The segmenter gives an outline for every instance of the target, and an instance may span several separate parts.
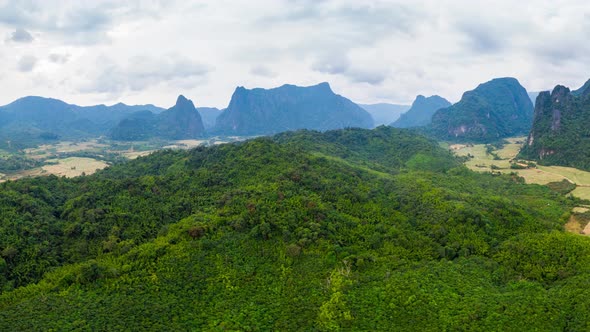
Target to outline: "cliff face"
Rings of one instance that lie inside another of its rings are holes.
[[[499,78],[479,85],[475,90],[465,92],[461,100],[450,107],[438,110],[432,117],[431,132],[440,139],[487,142],[507,137],[528,133],[531,126],[533,114],[533,106],[525,89],[513,78]]]
[[[405,128],[425,126],[431,123],[432,117],[437,110],[451,106],[451,103],[442,97],[436,95],[428,97],[418,95],[411,107],[408,111],[400,116],[400,118],[391,124],[392,127]]]
[[[157,115],[149,111],[137,112],[124,119],[116,126],[111,131],[111,138],[117,140],[144,140],[153,137],[157,137],[176,140],[196,138],[204,136],[205,131],[201,117],[199,113],[194,106],[193,102],[181,95],[178,98],[175,106]]]
[[[158,136],[171,139],[187,139],[200,137],[204,135],[204,126],[200,115],[194,106],[193,102],[181,95],[177,99],[175,106],[161,113],[158,120]]]
[[[339,95],[334,94],[327,83],[309,87],[299,87],[291,85],[286,85],[273,89],[255,89],[249,90],[239,86],[235,91],[228,107],[217,119],[215,132],[224,134],[237,135],[258,135],[271,134],[285,131],[301,129],[328,130],[349,127],[371,128],[373,124],[371,116],[363,109],[349,100]]]
[[[539,94],[536,101],[533,124],[525,144],[520,153],[521,158],[536,160],[543,164],[569,166],[585,169],[590,169],[590,125],[590,86],[588,82],[580,89],[573,91],[564,86],[558,85],[550,92],[546,91]]]

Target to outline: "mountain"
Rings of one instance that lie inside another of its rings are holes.
[[[383,103],[376,104],[357,104],[369,113],[373,119],[374,123],[374,126],[386,125],[398,119],[401,114],[407,111],[411,107],[408,105],[403,105]]]
[[[204,135],[204,126],[200,114],[196,109],[192,101],[180,95],[177,100],[176,105],[158,115],[158,135],[161,137],[171,139],[187,139],[201,137]]]
[[[215,132],[231,135],[263,135],[298,129],[305,129],[326,130],[349,127],[369,128],[373,126],[372,118],[367,112],[351,101],[339,95],[334,94],[327,82],[315,86],[305,87],[286,85],[269,90],[258,88],[250,90],[240,87],[235,90],[228,107],[217,119]]]
[[[426,126],[431,123],[432,117],[437,110],[451,106],[451,103],[439,96],[435,95],[429,97],[425,97],[421,95],[418,95],[409,110],[403,114],[394,122],[389,125],[399,128],[406,128]]]
[[[134,141],[148,140],[156,134],[157,130],[158,117],[150,111],[140,111],[132,114],[118,123],[110,132],[110,138],[115,140]]]
[[[223,110],[219,110],[218,108],[206,107],[198,107],[197,109],[199,112],[201,116],[203,123],[204,126],[206,130],[212,130],[215,125],[216,120],[218,116],[222,113]]]
[[[7,105],[0,107],[0,131],[4,137],[8,138],[17,136],[23,139],[36,139],[43,133],[66,138],[76,138],[106,134],[114,125],[132,113],[142,110],[158,112],[163,110],[153,105],[126,105],[121,103],[110,106],[103,105],[89,106],[80,106],[66,103],[60,100],[49,98],[29,96],[17,100]]]
[[[177,140],[184,139],[198,138],[204,136],[205,132],[202,120],[192,101],[180,95],[177,100],[176,104],[171,108],[156,115],[148,111],[137,112],[120,121],[118,125],[113,128],[110,133],[110,137],[115,140],[124,140],[128,141],[148,139],[154,137]]]
[[[51,176],[0,183],[0,331],[88,330],[93,331],[440,331],[587,331],[590,302],[590,240],[563,231],[564,218],[569,217],[574,201],[541,185],[526,185],[512,175],[477,174],[468,170],[436,142],[410,131],[382,126],[373,130],[349,129],[324,132],[300,131],[207,148],[201,147],[188,151],[164,150],[75,180]]]
[[[474,90],[465,92],[459,102],[447,108],[438,110],[432,117],[431,132],[440,139],[450,140],[488,142],[512,136],[526,134],[530,130],[533,116],[533,106],[527,92],[515,78],[498,78],[491,81],[481,84]]]
[[[583,95],[589,91],[590,89],[590,80],[588,80],[583,86],[578,89],[574,91],[572,91],[572,94],[575,96],[579,96]]]
[[[535,109],[533,124],[526,143],[520,153],[520,158],[536,160],[545,165],[557,165],[568,166],[590,170],[590,133],[588,125],[590,121],[590,80],[581,88],[571,92],[569,88],[559,85],[551,91],[541,92],[537,98]]]
[[[528,92],[528,95],[533,105],[534,107],[535,105],[537,96],[541,93],[539,92]]]

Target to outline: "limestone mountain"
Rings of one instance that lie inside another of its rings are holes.
[[[527,142],[521,151],[520,156],[527,159],[538,160],[541,164],[569,166],[590,170],[590,130],[588,124],[590,120],[590,80],[581,88],[572,92],[568,87],[557,85],[552,91],[541,92],[537,98],[533,123]]]
[[[192,101],[181,95],[177,98],[176,105],[157,115],[150,112],[141,112],[135,113],[124,119],[115,127],[111,131],[111,138],[117,140],[142,140],[154,137],[177,140],[182,139],[188,139],[202,137],[205,133],[205,131],[201,117],[194,105]]]
[[[450,107],[438,110],[432,117],[431,132],[440,139],[450,140],[488,142],[516,135],[526,134],[530,130],[533,114],[533,105],[526,91],[515,78],[498,78],[479,85],[476,89],[464,93],[460,101]]]
[[[258,88],[250,90],[240,86],[235,90],[228,107],[217,119],[215,132],[233,135],[262,135],[300,129],[328,130],[349,127],[369,128],[373,126],[373,121],[369,113],[348,99],[334,93],[327,82],[315,86],[305,87],[286,85],[272,89],[264,89]]]
[[[159,115],[158,132],[160,137],[172,139],[187,139],[200,137],[204,135],[204,128],[200,114],[196,109],[192,101],[180,95],[177,100],[176,105]]]
[[[385,103],[379,103],[375,104],[357,104],[369,113],[373,119],[374,123],[374,126],[387,125],[397,120],[403,113],[407,111],[410,107],[409,105],[405,105]]]
[[[393,122],[391,126],[399,128],[405,128],[425,126],[431,123],[433,114],[439,109],[451,106],[451,103],[445,99],[437,95],[426,97],[422,95],[418,95],[408,111],[400,116],[400,118]]]

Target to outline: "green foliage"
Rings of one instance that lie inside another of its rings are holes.
[[[569,194],[571,192],[577,187],[576,184],[572,183],[567,180],[563,179],[562,181],[548,183],[547,186],[551,189],[563,195]]]
[[[42,163],[24,156],[16,154],[12,154],[5,157],[0,156],[0,172],[7,173],[15,172],[29,169],[37,167],[42,165]]]
[[[35,330],[335,330],[587,330],[590,304],[587,284],[590,247],[589,239],[559,232],[574,202],[543,186],[525,185],[510,175],[494,176],[470,172],[434,142],[405,130],[381,127],[372,131],[353,129],[323,133],[305,131],[190,151],[162,151],[82,178],[70,179],[51,177],[22,180],[0,184],[0,330],[22,331]]]

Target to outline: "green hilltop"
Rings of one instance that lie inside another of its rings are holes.
[[[526,91],[515,78],[497,78],[485,83],[481,84],[474,90],[465,92],[459,102],[447,108],[438,110],[432,117],[430,128],[433,135],[444,140],[480,142],[493,142],[508,137],[527,134],[531,127],[533,115],[533,105]]]
[[[589,321],[590,240],[561,231],[574,201],[542,186],[526,185],[514,175],[477,174],[468,170],[436,142],[406,130],[378,126],[375,130],[351,129],[324,132],[300,131],[238,143],[186,151],[162,151],[82,178],[39,177],[0,184],[0,330],[22,331],[43,330],[280,330],[284,331],[391,330],[588,330]]]

